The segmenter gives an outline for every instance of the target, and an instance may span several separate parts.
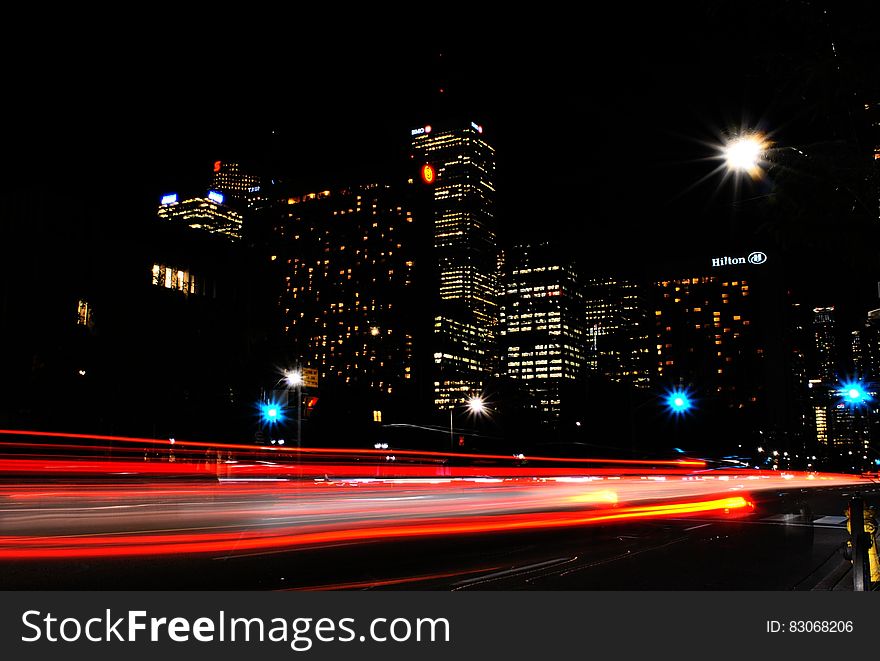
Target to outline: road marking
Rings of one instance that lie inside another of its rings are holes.
[[[822,524],[839,525],[844,525],[847,520],[847,516],[822,516],[822,517],[815,519],[814,523]]]
[[[533,564],[501,571],[454,583],[453,586],[465,586],[471,584],[492,580],[496,578],[513,574],[520,573],[553,565],[563,564],[576,559],[576,556],[555,559]]]
[[[819,528],[826,529],[841,530],[841,526],[837,525],[829,525],[809,523],[798,523],[775,520],[764,520],[752,521],[740,519],[724,520],[718,522],[729,525],[771,525],[791,527]],[[671,519],[678,521],[685,521],[681,519]]]
[[[683,529],[685,530],[683,531],[690,531],[705,527],[712,525],[711,523],[706,523],[698,525]]]
[[[659,545],[645,548],[634,551],[629,551],[610,557],[587,563],[569,570],[559,573],[560,577],[564,576],[613,562],[630,559],[640,555],[664,548],[690,540],[686,535],[679,538]]]
[[[805,517],[801,514],[791,513],[785,513],[783,514],[776,514],[765,517],[761,520],[771,522],[804,522]]]

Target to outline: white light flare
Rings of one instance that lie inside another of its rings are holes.
[[[760,178],[763,173],[762,165],[765,153],[769,145],[764,136],[756,133],[743,135],[732,139],[724,146],[722,154],[729,170],[735,172],[744,172],[748,174],[754,179]]]

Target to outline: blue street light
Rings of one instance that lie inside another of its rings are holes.
[[[280,422],[284,418],[282,408],[280,405],[274,402],[268,402],[260,405],[261,414],[264,422],[270,425]]]
[[[667,409],[674,415],[678,416],[683,415],[689,411],[693,406],[693,402],[689,393],[686,389],[681,388],[677,388],[667,392],[665,400]]]
[[[872,396],[867,391],[862,383],[858,381],[850,381],[842,383],[838,393],[841,396],[843,403],[852,406],[859,406],[864,404],[871,400]]]

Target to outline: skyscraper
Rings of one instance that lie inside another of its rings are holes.
[[[414,220],[400,189],[384,184],[370,184],[290,196],[286,200],[284,217],[276,225],[279,268],[284,284],[280,304],[290,355],[307,366],[318,369],[322,381],[359,387],[376,394],[393,395],[414,377],[413,351],[416,321],[415,265]]]
[[[657,297],[655,313],[656,335],[656,371],[661,382],[692,383],[727,407],[739,410],[755,408],[762,379],[760,364],[765,351],[751,326],[755,316],[750,282],[734,274],[722,276],[698,276],[656,282]]]
[[[836,382],[836,351],[834,313],[834,306],[814,308],[812,318],[813,342],[813,378],[809,381],[811,405],[815,421],[816,441],[820,446],[835,444],[837,410],[834,400],[834,386]]]
[[[495,360],[498,317],[498,254],[495,225],[496,201],[495,174],[495,149],[484,139],[482,125],[462,122],[442,128],[427,126],[411,130],[411,152],[423,182],[432,188],[429,205],[432,227],[437,303],[433,329],[434,405],[436,409],[446,410],[462,401],[469,393],[482,390],[486,379],[496,368]]]
[[[589,279],[585,286],[585,323],[587,335],[587,354],[591,369],[599,372],[612,381],[629,383],[638,388],[649,388],[651,380],[654,328],[649,313],[644,287],[634,281],[615,277]]]
[[[744,268],[739,273],[728,268],[724,275],[697,275],[660,281],[655,284],[655,361],[658,393],[683,386],[693,393],[699,415],[694,415],[689,430],[705,424],[702,441],[717,445],[738,443],[768,425],[768,415],[766,338],[758,324],[752,283]]]
[[[582,283],[572,261],[563,257],[557,247],[547,243],[533,245],[517,245],[508,253],[505,280],[506,288],[501,315],[502,373],[511,378],[522,381],[535,400],[543,422],[555,425],[563,413],[567,386],[582,380],[585,367],[585,342],[586,338],[584,297]],[[568,401],[570,408],[575,402]]]
[[[810,378],[808,359],[812,338],[809,313],[809,308],[793,300],[789,291],[787,298],[788,306],[788,322],[785,326],[785,331],[781,338],[785,347],[785,390],[790,403],[790,413],[788,417],[788,425],[797,446],[804,448],[813,445],[818,437],[818,422],[812,404],[812,385]],[[822,424],[828,424],[825,419]]]
[[[835,307],[818,307],[813,309],[813,325],[815,341],[815,363],[816,367],[815,376],[828,384],[834,384],[837,379],[837,359],[834,316]]]
[[[163,196],[157,213],[160,220],[187,226],[191,228],[205,231],[214,234],[218,234],[232,240],[239,240],[242,235],[243,218],[241,214],[225,204],[225,197],[219,192],[211,191],[204,197],[194,197],[179,201],[176,193],[167,194]]]
[[[241,208],[245,206],[248,199],[260,193],[260,178],[245,171],[240,163],[232,161],[218,161],[214,162],[210,189],[223,194],[230,205]]]

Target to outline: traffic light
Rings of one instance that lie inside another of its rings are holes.
[[[311,415],[319,400],[319,398],[315,396],[306,396],[304,399],[304,411],[303,416],[308,417]]]

